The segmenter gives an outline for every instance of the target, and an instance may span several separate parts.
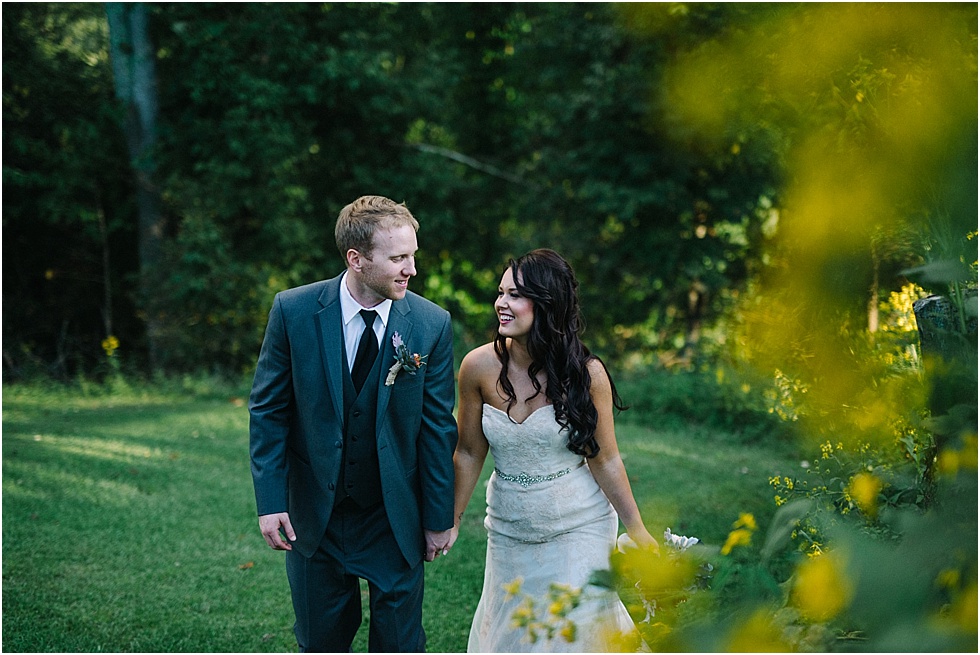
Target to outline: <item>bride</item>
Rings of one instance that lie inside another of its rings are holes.
[[[639,546],[656,550],[660,547],[644,526],[616,443],[612,407],[623,408],[604,364],[582,344],[576,278],[569,264],[553,250],[539,249],[511,262],[502,275],[495,307],[498,320],[496,339],[466,354],[459,371],[459,441],[455,454],[455,524],[450,544],[457,538],[461,518],[475,488],[488,452],[493,455],[494,469],[487,490],[487,515],[484,522],[488,535],[484,588],[469,633],[468,652],[607,651],[606,638],[635,629],[616,593],[587,585],[593,571],[608,569],[620,518],[630,538]],[[582,591],[579,605],[566,616],[575,627],[547,638],[533,637],[526,627],[514,627],[514,615],[529,596],[540,619],[548,612],[548,595],[553,583]]]

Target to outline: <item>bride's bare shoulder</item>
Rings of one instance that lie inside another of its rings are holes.
[[[464,357],[460,367],[459,374],[461,379],[466,378],[474,380],[496,380],[499,374],[501,364],[494,350],[493,343],[487,343],[472,350]]]

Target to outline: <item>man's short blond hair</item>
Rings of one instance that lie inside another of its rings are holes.
[[[373,234],[380,229],[388,229],[409,224],[417,233],[419,224],[404,203],[398,203],[381,196],[362,196],[343,208],[338,217],[335,229],[335,240],[342,257],[346,260],[347,252],[353,248],[369,259],[373,256]]]

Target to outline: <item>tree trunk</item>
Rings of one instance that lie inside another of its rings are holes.
[[[103,317],[105,336],[107,338],[114,335],[113,324],[112,293],[110,259],[110,252],[108,236],[108,231],[103,203],[98,188],[95,193],[97,208],[96,207],[102,251],[103,293]]]
[[[110,50],[117,97],[125,109],[124,129],[131,163],[135,174],[138,218],[138,250],[140,261],[140,304],[145,306],[156,290],[157,272],[161,257],[163,233],[159,191],[155,183],[155,155],[153,150],[156,142],[158,100],[155,79],[155,55],[149,36],[148,13],[145,4],[109,2],[106,6],[109,28]],[[158,362],[158,348],[159,322],[151,312],[146,312],[147,341],[150,367],[156,369]]]

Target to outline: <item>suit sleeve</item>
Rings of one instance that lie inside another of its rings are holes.
[[[287,437],[290,427],[293,402],[290,349],[286,332],[281,301],[277,294],[272,308],[257,365],[249,401],[250,423],[250,447],[251,469],[258,513],[262,515],[287,511],[287,472],[286,453]]]
[[[436,344],[428,359],[423,396],[421,431],[419,436],[422,524],[423,529],[438,531],[448,530],[453,527],[454,483],[453,457],[458,437],[457,424],[452,412],[455,404],[453,337],[449,315],[445,313],[445,319]]]

